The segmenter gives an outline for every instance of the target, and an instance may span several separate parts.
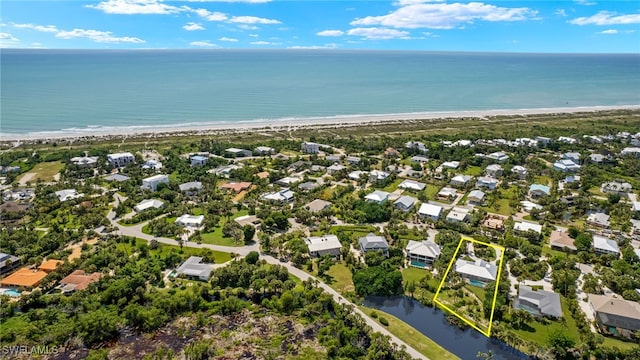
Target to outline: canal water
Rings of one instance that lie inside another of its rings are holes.
[[[490,339],[472,329],[463,330],[451,324],[447,321],[443,312],[438,309],[425,306],[417,300],[402,296],[390,297],[376,297],[372,296],[366,298],[362,305],[380,310],[393,315],[410,325],[450,352],[464,360],[476,360],[478,352],[485,352],[492,351],[495,360],[514,360],[529,359],[526,355],[496,339]]]

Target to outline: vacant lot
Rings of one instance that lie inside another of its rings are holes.
[[[29,182],[35,183],[39,178],[43,181],[48,182],[56,180],[54,176],[60,173],[64,166],[60,161],[41,163],[34,166],[32,170],[26,173],[21,177],[19,181],[21,186],[25,186]]]

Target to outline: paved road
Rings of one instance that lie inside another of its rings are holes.
[[[384,327],[370,318],[352,303],[326,284],[314,277],[288,263],[283,263],[271,256],[261,254],[261,258],[271,264],[275,264],[286,267],[291,274],[303,280],[313,279],[317,281],[319,287],[333,296],[334,300],[340,304],[344,304],[351,307],[353,311],[361,316],[374,330],[390,337],[393,342],[399,346],[404,348],[413,358],[429,360],[426,357],[392,334]],[[157,237],[142,233],[142,227],[148,223],[148,221],[132,226],[123,226],[117,223],[114,219],[115,212],[111,209],[107,216],[113,226],[117,227],[119,235],[131,236],[141,238],[149,241],[155,238],[158,242],[170,245],[179,245],[178,241],[169,238]],[[237,247],[231,247],[208,244],[199,244],[191,242],[184,242],[182,246],[197,248],[206,248],[219,251],[238,254],[244,256],[253,251],[260,252],[258,242],[252,245]]]

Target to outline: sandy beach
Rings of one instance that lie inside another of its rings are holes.
[[[208,123],[189,125],[184,125],[149,127],[92,128],[75,131],[67,131],[45,132],[22,134],[5,134],[0,132],[0,142],[8,142],[85,139],[90,138],[127,137],[134,136],[156,136],[205,135],[220,132],[243,132],[261,130],[275,130],[301,128],[344,127],[351,126],[368,126],[388,122],[395,122],[425,120],[471,118],[477,118],[481,119],[498,116],[517,116],[553,114],[585,113],[616,110],[640,110],[640,105],[622,105],[616,106],[561,107],[555,108],[512,109],[439,112],[431,112],[343,116],[293,119],[261,120],[238,122]]]

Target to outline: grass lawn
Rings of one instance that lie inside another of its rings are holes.
[[[565,333],[566,335],[574,340],[579,342],[579,333],[575,321],[569,312],[566,298],[561,295],[561,304],[564,318],[566,319],[566,324],[563,325],[560,321],[552,321],[550,324],[546,325],[534,321],[526,325],[524,329],[517,329],[511,330],[521,338],[526,339],[542,346],[548,346],[548,338],[549,334],[557,330]]]
[[[427,198],[427,199],[432,200],[436,199],[437,197],[437,195],[440,189],[441,188],[437,186],[432,184],[427,184],[427,185],[424,191]]]
[[[499,198],[501,199],[496,200],[493,205],[492,207],[483,207],[483,209],[487,211],[492,213],[496,213],[501,215],[508,216],[512,215],[511,213],[511,209],[509,205],[510,201],[509,199]]]
[[[483,173],[483,169],[481,167],[477,166],[468,166],[464,172],[463,173],[464,175],[477,176],[481,175]]]
[[[611,347],[616,347],[622,350],[629,350],[635,347],[640,346],[636,343],[631,342],[627,342],[619,339],[608,337],[604,337],[604,341],[602,345],[604,346]]]
[[[29,172],[25,173],[22,177],[28,176],[30,177],[29,181],[34,182],[38,179],[45,181],[53,181],[55,175],[59,173],[63,169],[64,165],[61,161],[57,161],[53,162],[37,163]]]
[[[474,286],[468,284],[464,286],[464,287],[480,299],[480,301],[484,301],[486,296],[487,295],[485,290],[482,288]],[[490,296],[493,296],[493,294],[490,294]]]
[[[535,183],[543,185],[551,186],[552,180],[550,177],[546,176],[536,176],[534,180],[535,182]]]
[[[219,226],[215,228],[213,232],[203,233],[202,236],[202,243],[224,246],[237,247],[245,245],[243,242],[237,243],[231,238],[223,236],[222,230],[226,221],[224,218],[221,221]],[[248,210],[237,211],[231,218],[234,219],[244,215],[248,215]]]
[[[400,178],[396,179],[392,182],[383,188],[382,189],[383,191],[392,192],[398,189],[398,185],[404,181],[403,179],[398,179]]]
[[[346,267],[344,263],[340,262],[333,265],[326,273],[334,280],[330,284],[330,286],[340,293],[343,294],[350,291],[354,291],[355,289],[352,279],[352,275],[350,270]]]
[[[430,359],[459,359],[458,357],[450,353],[439,345],[412,327],[390,314],[374,309],[362,306],[358,306],[364,313],[368,315],[373,311],[377,312],[379,317],[383,317],[388,320],[389,325],[385,326],[387,330],[400,339]]]
[[[402,270],[403,284],[406,284],[412,281],[414,281],[416,285],[416,290],[413,295],[414,298],[419,299],[433,299],[436,294],[426,290],[419,286],[420,280],[430,272],[424,269],[421,269],[413,267],[410,267]],[[435,290],[439,286],[439,282],[432,278],[428,282]]]
[[[560,251],[552,249],[551,248],[547,246],[543,246],[542,249],[542,254],[548,257],[549,258],[551,258],[555,256],[559,256],[563,258],[569,256],[570,254]]]
[[[593,194],[593,195],[606,197],[606,195],[601,191],[600,187],[596,186],[593,187],[589,189],[589,193]]]
[[[207,249],[184,247],[181,250],[180,246],[164,244],[160,243],[158,248],[149,250],[150,255],[156,255],[165,256],[173,252],[180,253],[182,258],[186,259],[191,256],[202,256],[208,253],[212,253],[216,263],[224,263],[231,260],[231,254],[229,253]],[[116,245],[118,249],[124,250],[129,255],[133,253],[132,244],[128,243],[119,243]],[[144,244],[149,244],[146,240],[138,238],[136,240],[136,246],[140,246]]]

